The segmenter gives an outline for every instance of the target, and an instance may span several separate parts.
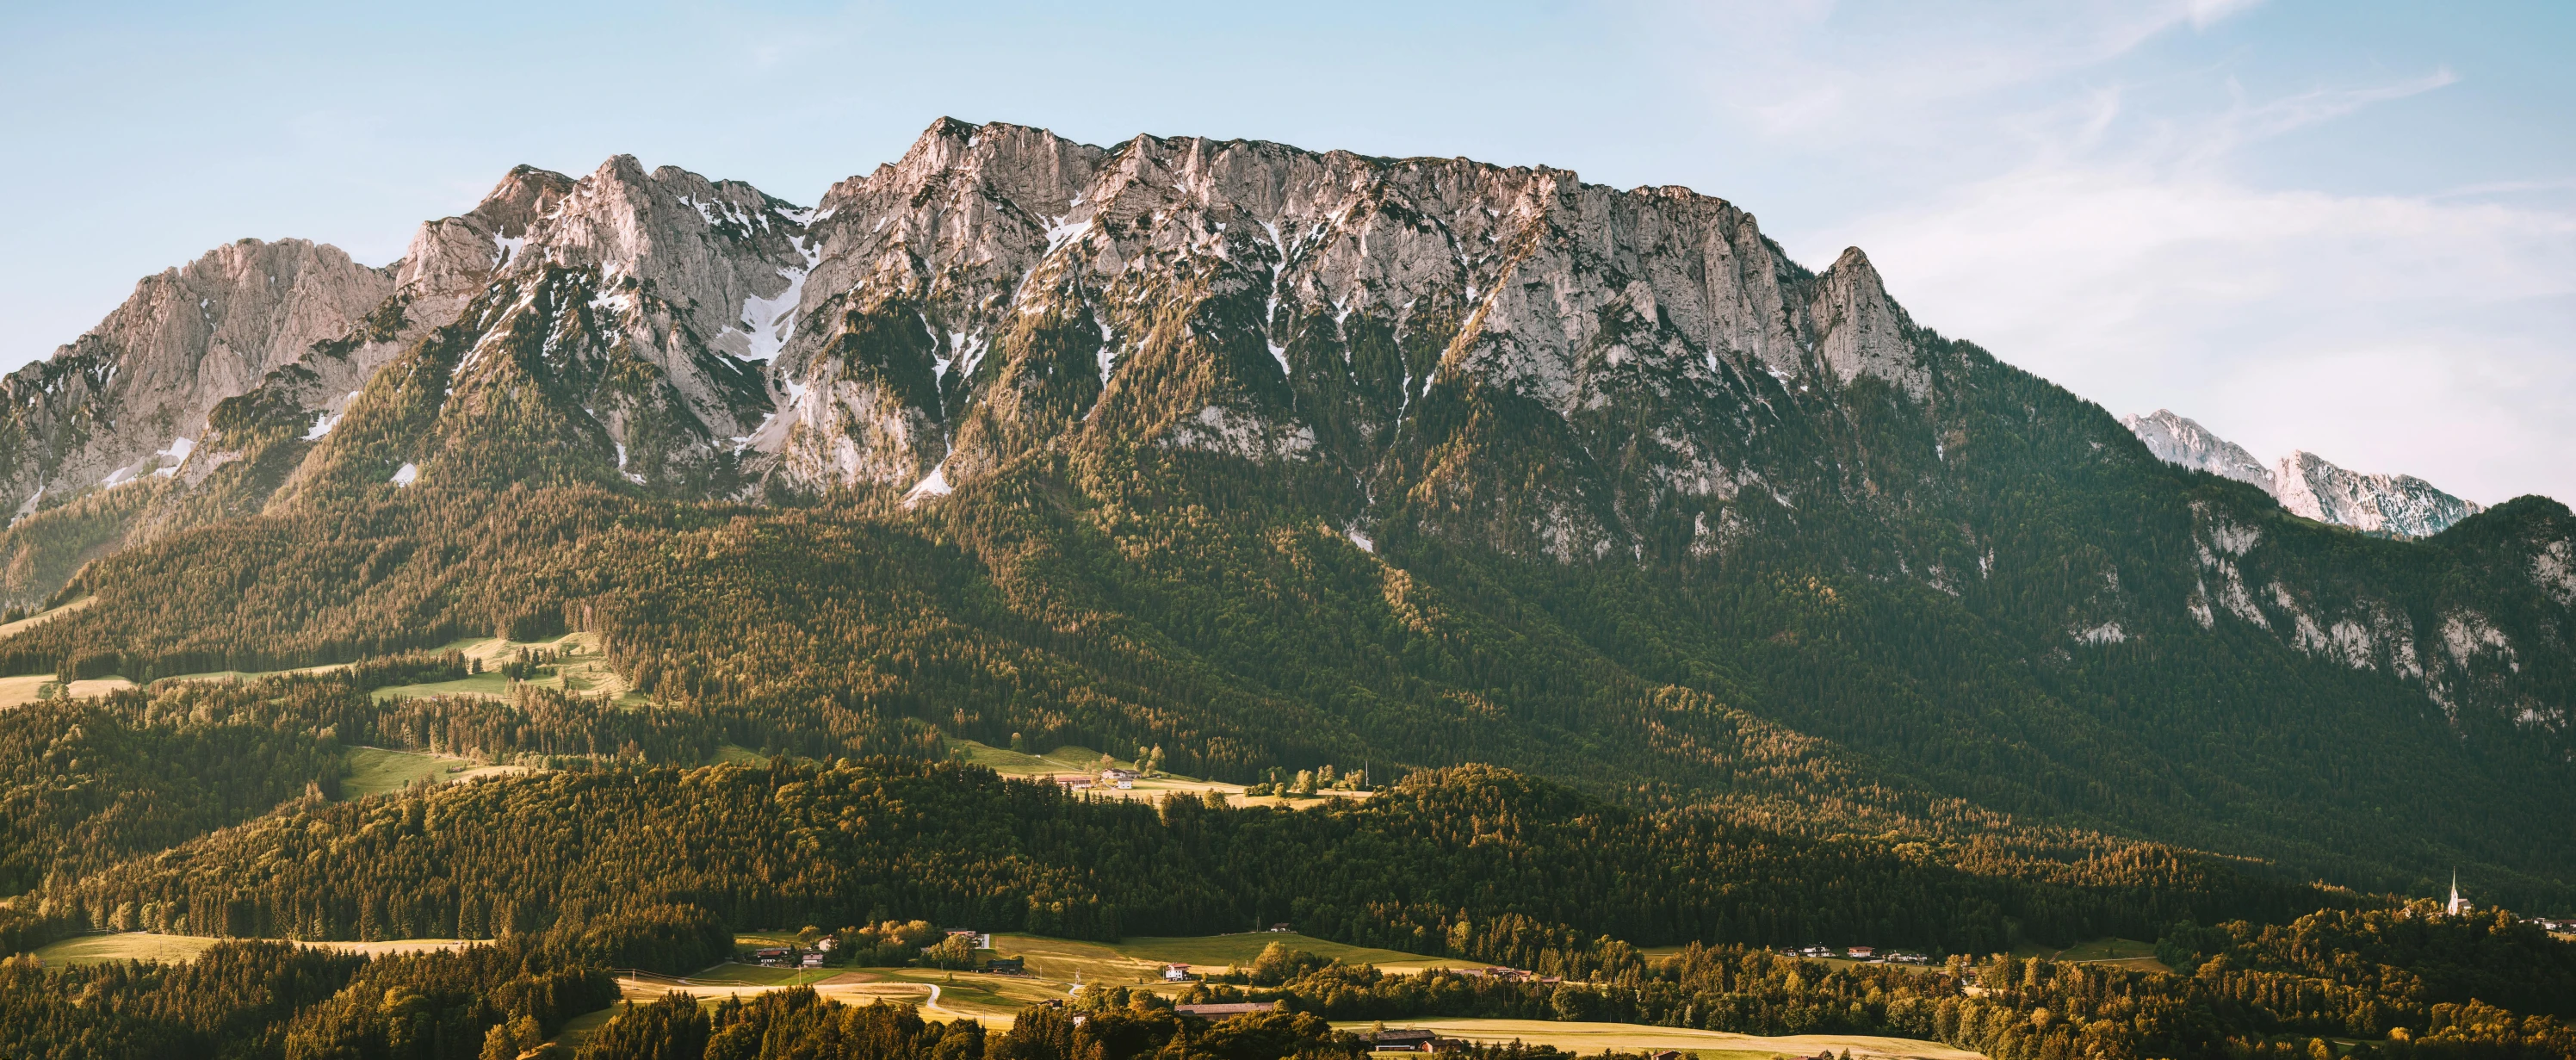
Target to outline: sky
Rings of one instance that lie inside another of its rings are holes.
[[[2168,3],[1480,2],[743,4],[10,4],[0,17],[0,203],[0,371],[49,355],[122,302],[137,280],[240,237],[316,239],[374,265],[397,259],[418,222],[467,210],[514,164],[583,174],[618,152],[751,184],[808,205],[832,182],[895,159],[938,116],[1026,123],[1098,144],[1149,132],[1556,166],[1614,187],[1679,184],[1741,204],[1796,258],[1816,268],[1860,245],[1918,323],[1974,342],[2120,414],[2172,408],[2269,460],[2303,448],[2356,471],[2411,473],[2482,504],[2536,492],[2576,503],[2576,62],[2576,4],[2176,0]]]

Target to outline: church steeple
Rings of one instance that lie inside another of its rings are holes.
[[[2462,915],[2470,912],[2470,905],[2462,897],[2459,891],[2457,874],[2455,869],[2449,900],[2446,906],[2446,913],[2450,915]]]

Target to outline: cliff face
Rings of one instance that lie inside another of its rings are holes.
[[[1674,188],[1608,190],[1561,171],[1431,159],[1390,160],[1253,142],[1140,137],[1104,150],[1018,126],[938,123],[897,163],[834,187],[816,213],[820,258],[776,374],[784,408],[755,441],[771,474],[802,485],[897,491],[969,483],[1033,449],[1054,444],[1131,445],[1340,469],[1384,500],[1413,499],[1459,533],[1532,545],[1565,557],[1634,549],[1634,520],[1662,513],[1674,496],[1730,495],[1748,475],[1745,437],[1767,409],[1877,380],[1914,403],[1929,400],[1932,369],[1874,270],[1856,249],[1819,277],[1788,261],[1746,214],[1723,201]],[[1512,486],[1402,441],[1405,423],[1503,402],[1582,433],[1638,411],[1641,400],[1681,421],[1655,432],[1612,494],[1574,482]],[[1423,477],[1434,463],[1467,473]]]
[[[803,227],[808,213],[738,182],[716,182],[670,166],[647,172],[633,157],[620,155],[578,180],[526,169],[512,173],[477,212],[424,225],[406,265],[429,324],[364,389],[324,414],[329,420],[278,495],[281,501],[395,481],[399,474],[489,483],[511,479],[599,482],[691,497],[733,495],[747,486],[737,458],[771,409],[761,363],[776,354],[813,257]]]

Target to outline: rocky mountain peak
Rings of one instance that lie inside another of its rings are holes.
[[[2165,461],[2254,485],[2273,495],[2286,510],[2307,518],[2368,532],[2407,537],[2431,536],[2484,509],[2480,505],[2452,496],[2413,476],[2364,474],[2347,471],[2310,452],[2298,449],[2269,467],[2240,446],[2219,437],[2191,419],[2161,409],[2150,415],[2127,415],[2120,420],[2154,455]]]
[[[2275,489],[2272,470],[2242,447],[2215,435],[2197,422],[2161,408],[2151,415],[2124,415],[2119,421],[2141,440],[2155,456],[2166,461],[2254,485],[2270,493]]]
[[[1883,379],[1919,402],[1927,399],[1931,385],[1929,373],[1913,345],[1910,319],[1887,295],[1882,278],[1859,247],[1849,247],[1822,276],[1813,309],[1819,357],[1839,381],[1848,384],[1866,375]]]
[[[781,475],[815,485],[906,486],[956,454],[942,480],[962,483],[1006,455],[1095,420],[1169,444],[1300,459],[1351,443],[1335,459],[1366,467],[1435,378],[1498,385],[1566,416],[1623,385],[1639,363],[1699,377],[1696,387],[1750,367],[1796,386],[1879,377],[1919,404],[1933,384],[1910,323],[1857,249],[1820,276],[1795,266],[1746,214],[1721,200],[1670,186],[1623,191],[1584,183],[1571,171],[1438,159],[1387,159],[1259,142],[1141,135],[1107,149],[1073,143],[1039,128],[939,120],[896,162],[834,186],[815,215],[818,262],[776,374],[785,407],[757,441]],[[1117,378],[1131,367],[1189,387],[1122,388]],[[1412,353],[1368,353],[1380,341]]]
[[[119,484],[177,466],[204,436],[208,412],[223,399],[249,390],[279,366],[295,363],[344,334],[394,291],[390,272],[363,266],[335,247],[292,238],[269,242],[247,239],[215,248],[197,260],[140,280],[133,294],[96,327],[50,357],[12,372],[0,385],[8,407],[0,416],[0,499],[21,515],[34,511],[45,494],[66,497],[96,486]]]
[[[440,298],[480,286],[524,244],[528,231],[576,187],[572,177],[522,164],[507,174],[475,208],[462,215],[424,222],[416,231],[403,260],[395,265],[402,287],[418,298]]]
[[[2409,537],[2429,536],[2483,510],[2482,506],[2447,494],[2421,479],[2406,475],[2368,474],[2347,471],[2314,454],[2298,449],[2282,459],[2275,470],[2276,495],[2287,510],[2308,518],[2365,531]]]

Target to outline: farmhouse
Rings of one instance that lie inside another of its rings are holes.
[[[1445,1042],[1433,1030],[1405,1028],[1378,1031],[1370,1035],[1369,1047],[1371,1051],[1408,1051],[1429,1052],[1438,1051]]]
[[[1141,771],[1133,769],[1117,768],[1101,769],[1099,776],[1102,781],[1113,782],[1130,782],[1141,779]]]
[[[1183,963],[1170,963],[1165,965],[1161,977],[1167,982],[1179,982],[1186,981],[1189,977],[1190,965]]]
[[[1866,946],[1853,946],[1847,948],[1847,957],[1854,959],[1866,960],[1874,956],[1874,947]]]

